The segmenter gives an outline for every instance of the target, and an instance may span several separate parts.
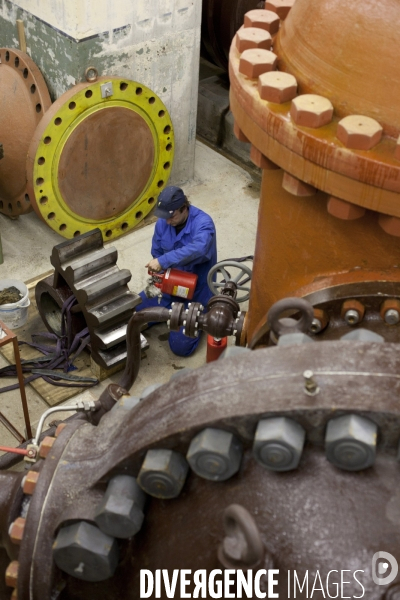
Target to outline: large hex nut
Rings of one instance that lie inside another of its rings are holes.
[[[259,76],[258,85],[259,94],[262,99],[271,102],[281,104],[289,101],[296,97],[297,89],[297,81],[293,75],[280,71],[279,72],[274,71],[263,74]]]
[[[356,471],[368,468],[373,464],[375,460],[378,428],[376,424],[368,419],[357,415],[352,414],[332,419],[328,424],[325,439],[325,447],[327,459],[336,466],[342,469],[350,471]]]
[[[242,445],[239,439],[231,433],[226,431],[212,428],[207,428],[193,438],[187,454],[187,459],[193,471],[199,476],[212,481],[225,481],[234,475],[239,469],[242,456]]]
[[[85,581],[96,582],[106,580],[114,574],[118,563],[119,554],[117,541],[101,531],[95,526],[87,522],[81,521],[60,529],[53,545],[53,557],[58,567],[63,571],[74,577]]]
[[[22,486],[24,494],[32,495],[33,494],[40,474],[38,471],[34,471],[30,470],[23,479],[22,482]]]
[[[278,58],[276,54],[268,50],[253,48],[244,51],[241,55],[239,63],[239,72],[251,79],[255,79],[265,72],[271,71],[276,68]]]
[[[332,196],[328,199],[327,206],[328,213],[337,218],[344,220],[355,220],[360,218],[364,216],[366,211],[365,208],[358,206],[354,204]]]
[[[19,566],[19,562],[17,561],[12,561],[8,566],[6,569],[5,576],[5,581],[6,585],[13,588],[17,587],[18,574]]]
[[[248,49],[255,48],[270,50],[272,42],[271,36],[269,32],[259,28],[250,27],[243,28],[239,29],[236,35],[236,44],[237,48],[240,53]]]
[[[148,451],[138,476],[137,481],[141,488],[148,494],[157,498],[166,499],[176,498],[180,493],[183,487],[188,471],[188,465],[184,457],[175,451],[163,449],[154,449]]]
[[[284,417],[276,417],[259,421],[256,432],[253,447],[253,453],[257,461],[263,466],[274,471],[288,471],[297,468],[301,457],[305,439],[305,431],[299,424],[291,419]]]
[[[254,27],[266,30],[272,35],[276,34],[278,32],[280,24],[280,19],[276,12],[271,11],[263,9],[256,9],[247,12],[244,17],[244,27]]]
[[[362,150],[369,150],[379,142],[381,138],[383,130],[382,126],[375,120],[369,117],[360,115],[349,115],[339,121],[336,134],[339,140],[348,148]]]
[[[253,163],[258,167],[262,169],[269,170],[275,170],[281,168],[275,163],[270,160],[263,154],[252,144],[250,152],[250,158]]]
[[[9,535],[12,542],[17,545],[20,545],[22,541],[26,520],[25,518],[19,517],[11,524],[9,531]]]
[[[291,194],[300,197],[304,197],[311,196],[315,195],[317,191],[314,187],[307,183],[300,180],[285,172],[283,177],[282,184],[283,189],[284,189]]]
[[[294,4],[295,0],[266,0],[265,4],[264,9],[276,12],[281,20],[284,20],[287,16]]]
[[[239,127],[235,121],[233,131],[236,138],[240,141],[246,143],[250,143],[249,140]]]
[[[380,226],[387,234],[392,235],[398,237],[400,236],[400,218],[383,214],[380,214],[378,220]]]
[[[362,328],[358,328],[340,337],[340,339],[346,341],[357,341],[372,342],[376,342],[381,343],[385,341],[384,337],[370,330]]]
[[[145,494],[138,485],[135,478],[127,475],[117,475],[110,480],[105,495],[96,510],[95,517],[96,523],[103,532],[113,537],[120,538],[128,538],[136,534],[141,528],[144,518],[143,509],[145,502]]]
[[[308,335],[304,333],[300,332],[294,332],[286,334],[280,336],[278,342],[277,346],[283,346],[300,345],[316,341]]]
[[[329,99],[315,94],[305,94],[297,97],[292,101],[290,113],[293,121],[298,125],[313,128],[318,128],[327,124],[331,121],[334,109],[332,104]]]
[[[236,356],[241,355],[247,354],[251,352],[250,348],[238,346],[228,346],[222,353],[219,358],[218,360],[228,359]]]
[[[46,458],[49,453],[51,450],[53,445],[57,438],[49,436],[46,436],[42,441],[39,448],[39,456],[42,458]]]

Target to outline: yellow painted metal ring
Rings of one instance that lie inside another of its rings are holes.
[[[154,92],[142,84],[127,79],[104,77],[96,81],[79,84],[67,92],[54,103],[36,129],[28,154],[27,169],[29,191],[35,211],[52,229],[68,239],[97,227],[101,229],[104,241],[114,239],[134,228],[150,211],[154,205],[157,197],[166,184],[172,167],[174,148],[174,134],[170,116],[164,104]],[[132,188],[136,191],[131,198]],[[127,147],[128,156],[123,151]]]

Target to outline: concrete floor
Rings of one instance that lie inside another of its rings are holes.
[[[259,196],[259,183],[252,175],[198,141],[196,148],[195,179],[184,187],[186,193],[192,204],[202,209],[212,216],[217,228],[218,261],[254,254]],[[4,262],[0,267],[0,279],[16,279],[24,281],[37,277],[51,269],[49,257],[53,246],[65,240],[44,224],[33,212],[14,221],[0,214],[0,227],[4,258]],[[166,324],[160,324],[147,331],[146,336],[150,344],[146,359],[142,360],[139,375],[131,391],[132,395],[137,395],[151,383],[165,383],[175,371],[186,367],[195,368],[205,363],[206,348],[204,335],[198,350],[189,358],[176,357],[169,349]],[[138,292],[144,287],[148,276],[144,266],[150,258],[150,248],[154,225],[149,225],[109,243],[118,249],[118,267],[129,269],[133,276],[129,287]],[[0,394],[0,410],[20,431],[24,431],[24,426],[19,391]],[[31,421],[34,426],[48,406],[29,384],[27,394]],[[97,400],[104,387],[111,381],[106,380],[80,395]],[[16,446],[17,442],[0,423],[0,445]],[[50,415],[49,420],[66,418],[70,413]],[[1,388],[16,381],[4,378],[0,382]],[[0,355],[0,367],[7,363]],[[74,403],[79,396],[75,397],[64,404]],[[117,382],[120,375],[116,374],[111,379]],[[246,311],[246,302],[240,307]]]

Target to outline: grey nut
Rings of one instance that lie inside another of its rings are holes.
[[[293,333],[284,334],[279,337],[277,345],[282,346],[299,345],[316,341],[308,335],[304,333],[300,332],[295,332]]]
[[[239,346],[228,346],[222,353],[219,358],[219,360],[230,358],[231,358],[238,355],[242,355],[252,351],[248,348]]]
[[[135,396],[122,396],[122,398],[113,406],[112,410],[116,411],[118,410],[129,411],[136,406],[140,402],[140,398]]]
[[[157,384],[152,384],[148,386],[144,389],[140,395],[140,400],[142,400],[144,399],[151,394],[157,389],[163,385],[162,383],[155,383]]]
[[[386,340],[382,336],[372,331],[363,328],[359,328],[352,331],[342,336],[340,340],[349,341],[355,341],[376,342],[383,342]]]
[[[239,469],[242,456],[242,445],[239,439],[231,433],[226,431],[212,428],[207,428],[193,438],[186,457],[193,471],[199,476],[212,481],[225,481],[235,474]]]
[[[357,415],[352,414],[332,419],[328,424],[325,439],[325,447],[327,459],[336,466],[342,469],[350,471],[356,471],[368,468],[374,463],[375,459],[378,427],[375,423],[364,417]]]
[[[284,417],[277,417],[260,420],[258,424],[253,445],[253,454],[257,461],[263,466],[274,471],[288,471],[297,468],[301,457],[305,439],[305,432],[301,425],[291,419]]]
[[[141,528],[144,518],[143,509],[145,502],[145,494],[138,485],[135,478],[127,475],[117,475],[111,479],[109,483],[103,499],[100,503],[96,510],[95,517],[96,523],[103,532],[111,536],[118,538],[128,538],[136,534]]]
[[[118,563],[119,554],[116,540],[102,532],[96,526],[84,521],[61,528],[53,545],[53,557],[56,564],[61,570],[76,578],[86,581],[93,582],[103,581],[113,576]]]
[[[175,451],[162,449],[148,450],[137,479],[138,483],[143,490],[150,495],[162,499],[169,499],[177,497],[180,493],[183,487],[188,471],[188,465],[184,457]]]

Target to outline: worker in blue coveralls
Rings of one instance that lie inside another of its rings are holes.
[[[181,188],[173,186],[168,186],[159,195],[154,213],[158,218],[152,240],[151,254],[153,258],[145,265],[148,269],[158,272],[166,270],[171,267],[197,274],[198,280],[192,302],[200,302],[204,307],[213,295],[207,284],[207,277],[209,270],[217,263],[216,232],[214,222],[208,214],[190,204]],[[196,338],[190,338],[184,335],[181,328],[178,332],[169,332],[169,344],[172,351],[178,356],[188,356],[194,352],[200,340],[200,336]],[[149,298],[143,290],[140,294],[142,302],[135,310],[141,310],[148,307],[160,306],[170,308],[173,302],[184,302],[186,308],[188,303],[181,298],[167,294],[163,294],[162,298]]]

